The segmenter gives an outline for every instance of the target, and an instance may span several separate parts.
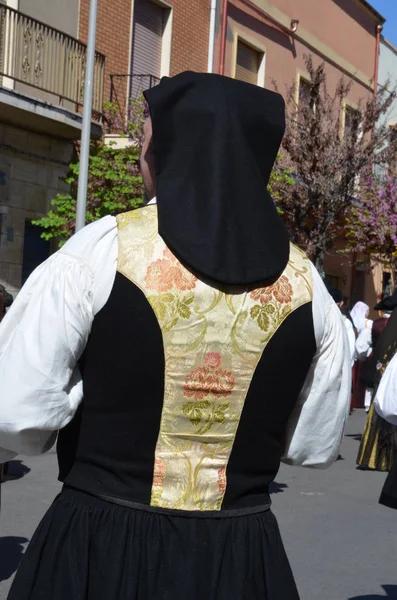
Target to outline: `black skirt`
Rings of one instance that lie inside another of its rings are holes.
[[[394,457],[393,464],[384,484],[379,501],[381,505],[382,504],[390,508],[397,509],[397,452],[395,452]]]
[[[250,514],[235,513],[203,514],[169,511],[147,507],[135,508],[120,506],[66,487],[56,499],[39,526],[28,548],[9,594],[9,600],[300,600],[275,518],[270,509]]]

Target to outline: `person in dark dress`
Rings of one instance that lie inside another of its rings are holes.
[[[374,400],[374,408],[378,417],[384,420],[391,427],[397,429],[397,352],[396,352],[384,372],[377,390]],[[395,451],[393,457],[391,467],[381,492],[379,503],[390,508],[397,509],[397,451]]]
[[[270,503],[269,488],[283,460],[292,465],[325,468],[337,459],[348,411],[351,371],[348,343],[340,313],[306,254],[291,244],[266,186],[285,130],[285,106],[281,95],[218,75],[185,73],[166,79],[145,93],[151,116],[146,122],[141,164],[149,205],[114,218],[109,216],[83,229],[34,272],[15,302],[0,333],[0,461],[20,453],[44,453],[57,441],[59,476],[64,486],[32,538],[10,592],[9,600],[257,600],[297,600],[299,596]]]
[[[360,468],[382,471],[390,471],[397,448],[397,430],[395,426],[380,416],[375,409],[373,401],[368,414],[358,454],[357,463]],[[374,339],[375,346],[366,366],[363,382],[366,387],[371,390],[372,400],[376,395],[381,379],[387,367],[397,350],[397,292],[391,297],[386,298],[379,306],[384,310],[393,311],[390,317],[386,322],[386,326],[380,322],[379,330],[383,330],[378,337]]]

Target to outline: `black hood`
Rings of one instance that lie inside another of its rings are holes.
[[[278,94],[253,85],[216,75],[185,72],[175,77],[162,79],[159,85],[145,92],[152,120],[160,235],[179,259],[197,273],[223,284],[242,285],[246,286],[274,279],[285,269],[289,258],[289,237],[267,189],[271,172],[285,131],[285,106],[283,98]]]

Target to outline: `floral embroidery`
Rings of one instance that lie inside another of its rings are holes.
[[[221,358],[219,353],[208,353],[205,359],[205,366],[194,369],[187,377],[184,389],[184,393],[185,397],[189,398],[193,397],[197,400],[203,399],[210,394],[216,397],[226,397],[230,395],[234,387],[235,381],[231,371],[223,370],[218,368],[221,364]]]
[[[174,286],[181,291],[188,291],[195,288],[197,280],[195,276],[185,269],[182,266],[167,248],[163,252],[164,258],[156,261],[148,267],[145,281],[148,289],[160,292],[166,292],[172,289]]]
[[[146,279],[145,279],[148,289],[154,290],[160,292],[165,292],[172,289],[177,268],[172,265],[168,260],[160,259],[151,264],[148,268]]]
[[[148,266],[146,274],[145,281],[147,288],[160,293],[156,295],[149,296],[148,299],[163,329],[167,331],[171,330],[178,322],[180,318],[185,319],[189,319],[191,315],[191,310],[190,306],[194,300],[194,292],[185,296],[181,296],[179,292],[194,290],[197,282],[197,278],[184,268],[167,247],[163,252],[163,258],[157,260]]]
[[[166,467],[162,461],[158,458],[156,458],[155,461],[154,476],[153,481],[153,485],[157,487],[161,487],[163,485],[163,481],[166,474]]]
[[[153,483],[151,504],[155,506],[159,506],[159,504],[163,491],[163,481],[166,475],[166,467],[162,460],[158,458],[155,459],[155,464],[153,478]]]
[[[218,490],[222,495],[225,493],[227,484],[226,473],[226,465],[218,470]]]
[[[250,293],[250,296],[253,300],[258,301],[262,304],[265,304],[271,301],[272,299],[273,286],[269,286],[271,287],[263,288],[259,288],[255,290]]]
[[[260,288],[250,293],[250,298],[261,303],[251,307],[250,311],[250,315],[252,319],[256,320],[259,327],[262,331],[267,332],[272,330],[272,325],[276,322],[281,322],[291,313],[290,306],[293,296],[293,289],[291,283],[286,275],[282,275],[277,282],[272,285],[265,288]],[[264,341],[268,341],[267,336]]]
[[[272,301],[274,297],[279,303],[286,304],[291,302],[293,294],[293,289],[291,285],[287,276],[282,275],[276,283],[270,286],[263,288],[259,288],[251,292],[250,296],[253,300],[258,301],[262,304],[265,304]]]
[[[119,253],[118,270],[142,289],[153,309],[162,331],[165,361],[165,380],[162,416],[155,454],[151,504],[165,508],[189,510],[221,510],[227,486],[227,466],[249,387],[257,365],[268,342],[289,314],[312,299],[311,266],[304,254],[291,244],[290,260],[283,274],[273,285],[255,290],[250,293],[227,295],[197,280],[175,257],[158,234],[157,207],[151,206],[137,211],[134,215],[118,216],[119,232]],[[222,353],[217,352],[219,339],[222,340]]]
[[[204,364],[210,368],[215,368],[220,367],[221,363],[221,357],[220,353],[214,352],[208,352],[205,358]]]
[[[259,326],[262,331],[267,331],[270,325],[270,316],[274,314],[275,310],[274,305],[268,304],[270,305],[256,305],[251,308],[250,314],[253,319],[257,320]]]
[[[215,352],[211,352],[206,355],[204,362],[205,366],[196,368],[187,376],[184,388],[184,396],[187,398],[194,398],[195,402],[186,403],[183,407],[183,414],[187,416],[194,427],[200,428],[198,432],[199,435],[208,432],[215,423],[222,424],[226,421],[226,412],[230,405],[227,401],[220,402],[221,398],[230,396],[235,384],[235,379],[230,371],[221,369],[221,355]]]
[[[292,287],[288,279],[285,275],[282,275],[277,282],[273,287],[273,293],[276,300],[281,303],[284,304],[290,303],[292,299],[293,291]]]

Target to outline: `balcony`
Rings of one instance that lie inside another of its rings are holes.
[[[35,118],[52,108],[52,118],[58,118],[63,114],[63,120],[75,121],[76,125],[81,119],[84,91],[85,68],[87,48],[82,42],[62,32],[5,5],[0,4],[0,85],[2,113],[5,117],[17,107],[27,110],[26,103],[29,98],[32,110],[36,105]],[[96,52],[95,60],[93,102],[93,121],[101,123],[103,104],[103,87],[105,67],[105,58],[103,54]]]

